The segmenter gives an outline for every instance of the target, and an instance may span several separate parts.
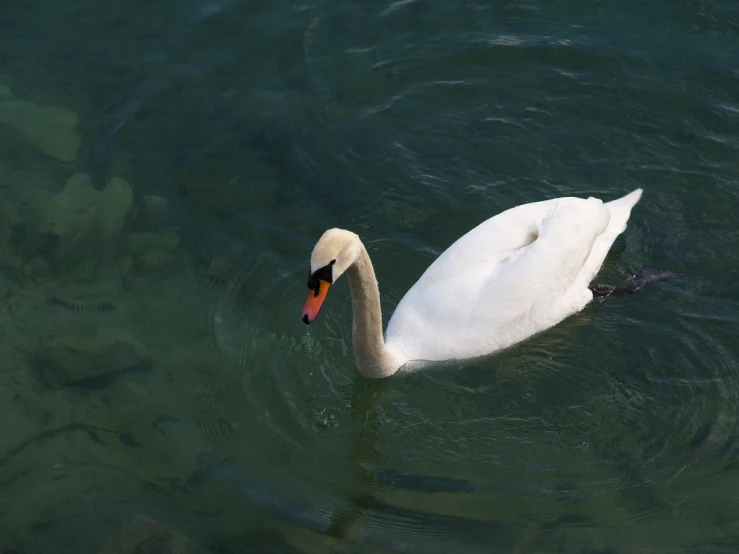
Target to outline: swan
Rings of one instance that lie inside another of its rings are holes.
[[[505,349],[557,324],[586,306],[594,297],[634,292],[646,283],[670,277],[666,272],[654,277],[643,275],[618,288],[603,284],[588,288],[617,236],[624,231],[632,209],[642,196],[642,189],[637,189],[622,197],[607,203],[595,198],[565,197],[530,203],[511,208],[483,222],[457,240],[434,261],[401,300],[388,324],[384,339],[379,288],[369,255],[358,235],[350,231],[336,228],[327,230],[318,241],[311,254],[308,284],[310,291],[302,311],[302,321],[308,325],[317,318],[330,287],[345,272],[348,278],[353,308],[353,346],[358,372],[368,378],[387,378],[406,366],[424,367],[432,363],[473,359]]]

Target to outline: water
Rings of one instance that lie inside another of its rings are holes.
[[[208,552],[599,552],[739,552],[737,401],[739,394],[739,236],[734,221],[739,198],[739,3],[728,2],[586,4],[571,2],[244,2],[236,0],[78,2],[6,2],[0,15],[0,85],[0,119],[30,109],[24,125],[0,124],[0,344],[1,352],[0,543],[6,553],[97,552],[119,527],[140,513],[181,531]],[[317,323],[308,328],[299,320],[310,250],[324,229],[337,225],[360,233],[376,266],[386,317],[435,256],[471,227],[510,206],[565,195],[615,197],[638,187],[646,191],[598,277],[599,282],[619,283],[635,265],[647,263],[686,275],[627,297],[594,302],[579,314],[524,344],[477,364],[377,382],[358,376],[351,351],[351,309],[347,283],[337,283]],[[60,107],[78,116],[79,151],[61,160],[74,141],[37,106]],[[76,173],[87,174],[73,194],[64,185]]]

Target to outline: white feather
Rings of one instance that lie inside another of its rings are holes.
[[[554,325],[583,308],[593,297],[588,285],[599,270],[613,242],[625,229],[631,210],[641,197],[642,190],[638,189],[623,197],[605,204],[599,199],[560,198],[518,206],[492,217],[457,240],[433,263],[400,302],[387,327],[385,344],[398,361],[443,361],[478,357],[506,348]]]

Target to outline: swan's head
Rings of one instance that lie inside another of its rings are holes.
[[[314,248],[311,258],[308,282],[309,294],[302,311],[302,319],[304,323],[309,324],[315,320],[324,302],[330,286],[355,262],[360,251],[360,240],[358,236],[350,231],[334,228],[325,232],[319,240]]]

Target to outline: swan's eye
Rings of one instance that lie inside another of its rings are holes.
[[[308,288],[317,292],[319,288],[319,284],[318,280],[315,275],[310,273],[310,269],[309,271],[309,276],[307,284]]]
[[[311,273],[309,269],[308,288],[314,291],[317,296],[320,284],[319,281],[325,281],[330,284],[333,283],[333,275],[331,267],[336,262],[333,259],[330,263],[312,273]]]

